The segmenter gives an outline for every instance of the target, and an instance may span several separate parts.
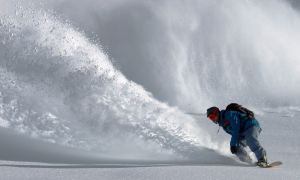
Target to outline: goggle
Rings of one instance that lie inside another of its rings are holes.
[[[216,116],[218,116],[217,113],[212,113],[208,115],[208,118],[215,123],[217,123],[217,121],[218,117]]]

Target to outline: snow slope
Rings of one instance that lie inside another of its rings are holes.
[[[77,179],[83,180],[86,179],[107,179],[111,180],[118,179],[130,180],[141,179],[185,179],[189,180],[196,179],[201,179],[206,180],[215,179],[250,180],[255,179],[278,180],[296,180],[300,178],[300,174],[299,170],[300,164],[299,158],[300,154],[299,131],[298,120],[299,112],[291,111],[285,112],[266,112],[258,117],[263,127],[263,131],[260,137],[262,143],[267,150],[269,160],[281,160],[284,164],[278,168],[268,169],[263,169],[255,167],[248,167],[243,164],[232,163],[222,164],[211,164],[199,162],[179,162],[173,161],[151,162],[147,161],[123,162],[118,162],[108,161],[105,163],[100,159],[97,163],[97,158],[91,159],[84,157],[80,162],[80,156],[77,157],[77,164],[72,157],[72,163],[68,162],[68,157],[60,157],[62,160],[57,159],[54,155],[44,155],[48,158],[60,163],[41,163],[14,161],[1,161],[0,164],[1,179],[13,180],[16,179],[22,179],[26,180],[33,179]],[[52,150],[45,150],[36,144],[37,151],[48,152]],[[25,150],[23,154],[17,157],[25,157],[30,154]],[[25,149],[23,145],[19,145],[20,151]],[[210,159],[214,160],[216,157],[210,154]],[[1,137],[4,135],[3,131],[1,131]],[[4,140],[1,138],[1,145]],[[68,156],[71,156],[68,149]],[[56,152],[58,157],[60,153]],[[53,147],[58,150],[60,148]],[[1,150],[1,154],[5,153]],[[41,161],[45,161],[44,157]],[[222,132],[219,136],[223,135]],[[16,156],[13,156],[11,160]]]

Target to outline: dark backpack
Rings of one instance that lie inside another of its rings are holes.
[[[243,106],[236,103],[232,103],[230,104],[226,107],[225,111],[236,111],[241,113],[245,113],[246,114],[248,118],[254,118],[254,112],[244,107]]]

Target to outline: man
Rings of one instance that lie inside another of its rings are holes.
[[[242,162],[253,163],[250,157],[245,149],[246,146],[249,146],[250,150],[254,153],[258,161],[256,164],[259,166],[264,167],[268,166],[266,155],[266,151],[264,149],[260,144],[258,140],[258,137],[261,131],[260,126],[258,122],[254,117],[254,113],[253,116],[249,116],[249,114],[244,111],[230,110],[222,110],[220,111],[218,107],[212,107],[207,110],[207,117],[213,122],[217,124],[223,128],[225,132],[231,135],[230,148],[231,152],[237,156]]]

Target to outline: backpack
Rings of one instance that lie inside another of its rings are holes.
[[[227,106],[225,110],[226,111],[235,111],[246,114],[247,118],[251,118],[250,119],[254,118],[254,112],[244,107],[243,106],[236,103],[232,103],[228,105]]]

